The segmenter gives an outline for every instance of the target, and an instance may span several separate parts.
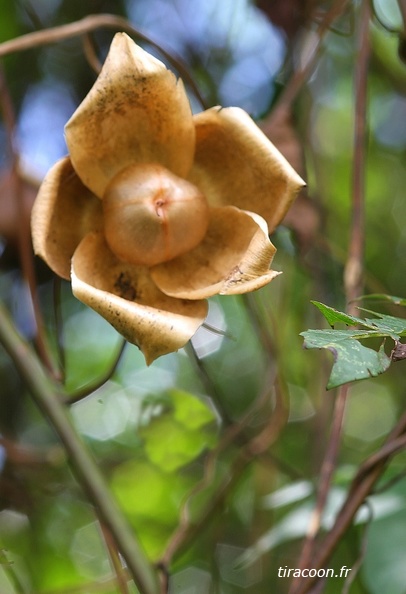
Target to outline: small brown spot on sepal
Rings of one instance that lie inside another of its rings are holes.
[[[118,296],[130,301],[134,301],[137,296],[136,290],[132,284],[130,277],[125,273],[121,272],[117,280],[114,285],[114,288],[117,292]]]

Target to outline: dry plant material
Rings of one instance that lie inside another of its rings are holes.
[[[192,337],[207,315],[207,298],[216,294],[246,293],[269,283],[278,273],[270,269],[275,250],[267,235],[282,219],[304,182],[245,112],[238,108],[213,108],[193,116],[182,82],[158,60],[140,48],[124,33],[117,33],[102,70],[92,89],[64,128],[70,155],[54,165],[42,184],[33,209],[32,230],[34,249],[59,276],[71,280],[74,295],[98,312],[128,340],[140,348],[149,364],[159,356],[178,350]]]

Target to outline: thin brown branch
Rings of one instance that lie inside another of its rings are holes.
[[[112,376],[116,370],[121,360],[128,343],[124,340],[121,340],[118,350],[111,363],[107,369],[100,378],[98,378],[90,384],[86,385],[83,389],[79,390],[73,394],[66,395],[64,399],[65,403],[70,405],[78,402],[93,393],[111,379]]]
[[[47,418],[63,444],[76,475],[94,505],[101,520],[109,529],[114,537],[120,551],[126,561],[129,573],[143,594],[158,594],[159,590],[156,572],[151,565],[135,535],[110,491],[99,466],[76,431],[69,415],[61,401],[58,386],[50,380],[32,349],[17,332],[4,307],[0,304],[0,341],[37,405]]]
[[[322,44],[325,36],[331,28],[335,20],[343,14],[349,4],[349,0],[336,0],[325,14],[318,26],[316,32],[317,41],[315,43],[304,64],[297,70],[296,70],[278,99],[278,101],[267,120],[267,126],[271,127],[274,120],[277,121],[280,117],[279,111],[285,112],[292,104],[296,98],[299,92],[310,76],[314,68],[320,53]]]
[[[84,53],[89,64],[96,74],[99,74],[102,68],[102,63],[99,59],[97,55],[94,42],[90,33],[83,36],[83,45]]]
[[[205,102],[195,82],[190,74],[188,69],[179,57],[175,57],[172,53],[166,50],[159,44],[138,29],[132,26],[128,20],[122,17],[111,14],[98,14],[94,15],[89,15],[82,19],[68,24],[33,32],[5,42],[0,45],[0,57],[16,52],[23,51],[59,42],[74,37],[82,36],[99,29],[106,28],[124,32],[133,35],[156,48],[166,60],[176,68],[182,78],[189,86],[204,108],[206,107]]]
[[[364,247],[365,239],[365,177],[366,155],[367,125],[368,75],[368,70],[370,58],[370,50],[369,30],[371,14],[369,0],[363,0],[360,12],[360,26],[358,35],[359,45],[355,69],[355,122],[354,145],[354,160],[352,182],[352,210],[349,251],[344,273],[344,281],[346,297],[348,305],[348,313],[356,315],[356,306],[354,302],[363,292]]]
[[[406,435],[406,412],[391,432],[381,450],[367,459],[360,468],[352,482],[348,495],[336,518],[334,525],[320,544],[312,560],[312,568],[319,569],[325,566],[333,554],[340,541],[351,525],[356,514],[372,491],[377,482],[381,477],[393,455],[399,451],[399,438],[402,438],[402,449],[405,448],[404,436]],[[293,594],[305,594],[309,592],[316,579],[308,578],[302,581]]]
[[[330,489],[332,479],[336,466],[341,439],[341,434],[345,408],[348,391],[348,383],[339,389],[335,402],[332,429],[326,453],[321,469],[319,486],[317,492],[316,504],[312,514],[307,534],[302,549],[301,555],[297,566],[301,569],[310,567],[316,543],[316,539],[320,531],[322,519]],[[291,585],[291,590],[294,594],[296,588],[299,586],[301,578],[294,578]]]
[[[359,15],[359,27],[358,36],[359,46],[355,71],[355,115],[354,158],[352,192],[352,212],[349,251],[345,268],[344,279],[345,290],[349,314],[356,314],[354,301],[362,294],[364,261],[365,221],[365,175],[366,153],[368,68],[370,55],[369,31],[370,13],[369,0],[363,0]],[[316,504],[311,520],[308,533],[303,546],[299,564],[300,568],[314,567],[314,553],[323,515],[337,460],[341,439],[341,434],[345,408],[349,386],[345,385],[340,388],[335,405],[332,430],[326,455],[323,462]],[[291,594],[303,594],[306,590],[308,581],[297,577],[292,582],[290,590]]]
[[[269,394],[264,393],[240,422],[229,428],[218,446],[207,457],[203,479],[195,487],[182,508],[180,523],[159,563],[159,567],[167,569],[175,556],[179,557],[191,543],[201,534],[219,508],[223,506],[227,497],[239,480],[247,467],[253,460],[264,453],[276,440],[286,423],[287,419],[287,410],[284,402],[283,391],[280,386],[280,382],[276,379],[275,386],[275,407],[269,421],[260,433],[243,445],[234,459],[226,476],[208,501],[199,509],[197,517],[191,518],[190,507],[192,499],[211,484],[214,476],[217,462],[221,453],[223,452],[243,434],[252,418],[269,398]]]

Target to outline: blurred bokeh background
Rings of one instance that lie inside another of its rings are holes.
[[[309,184],[272,239],[278,249],[274,267],[284,274],[252,296],[211,299],[208,326],[200,329],[189,347],[160,359],[148,368],[135,346],[127,346],[115,367],[122,340],[106,322],[72,297],[68,282],[56,284],[51,273],[40,260],[30,267],[29,214],[39,183],[51,165],[66,152],[63,127],[97,77],[86,56],[82,39],[77,37],[7,55],[0,63],[0,301],[9,309],[17,329],[41,353],[32,300],[33,286],[43,321],[46,346],[54,362],[63,359],[63,380],[75,426],[93,452],[117,498],[151,558],[159,561],[179,521],[180,509],[199,483],[199,492],[189,501],[191,518],[206,506],[210,516],[172,561],[170,591],[174,594],[263,594],[287,592],[288,580],[277,576],[279,567],[295,567],[315,495],[315,486],[330,431],[335,392],[324,391],[333,359],[325,353],[303,351],[300,331],[325,326],[311,299],[339,308],[346,307],[343,279],[350,231],[355,128],[354,70],[359,54],[359,1],[351,1],[320,38],[320,24],[333,2],[217,0],[0,0],[0,43],[31,32],[70,23],[91,14],[111,13],[122,17],[187,67],[207,105],[238,105],[249,111]],[[115,577],[111,548],[91,505],[72,474],[57,436],[34,404],[6,352],[0,346],[0,590],[2,594],[123,593]],[[369,28],[371,56],[368,74],[365,253],[365,292],[406,296],[406,98],[405,27],[397,0],[373,0]],[[403,477],[370,498],[370,510],[363,509],[338,548],[330,567],[352,566],[364,554],[360,570],[349,591],[353,594],[406,594],[406,482]],[[405,407],[405,362],[398,362],[383,376],[354,384],[347,405],[339,458],[323,527],[327,530],[353,475],[364,458],[378,449]],[[242,447],[266,426],[279,400],[283,401],[283,414],[270,447],[244,464],[234,464]],[[279,110],[281,96],[314,53],[314,61],[293,102]],[[115,30],[102,27],[90,36],[100,61],[104,59]],[[385,482],[405,471],[406,454],[399,454],[388,467]],[[333,594],[343,591],[343,579],[327,579],[323,591]],[[199,99],[188,86],[193,111],[203,109]],[[155,45],[139,43],[165,61]]]

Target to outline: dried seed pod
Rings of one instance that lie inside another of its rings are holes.
[[[105,237],[113,253],[122,260],[130,263],[151,266],[168,261],[190,250],[200,243],[207,231],[209,220],[209,208],[205,197],[197,187],[157,164],[141,164],[128,167],[115,176],[108,186],[103,198]]]

